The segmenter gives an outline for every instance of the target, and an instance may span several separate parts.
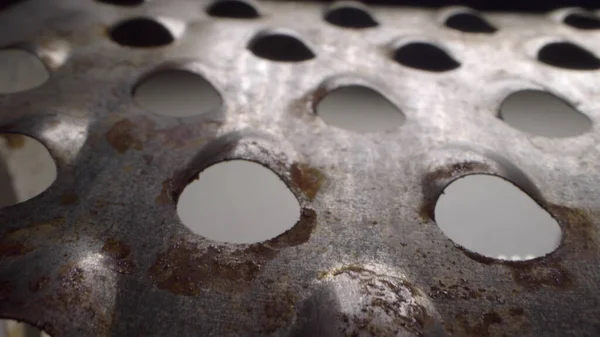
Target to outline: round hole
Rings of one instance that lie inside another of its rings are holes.
[[[99,2],[113,5],[126,6],[134,6],[143,4],[146,0],[96,0]]]
[[[374,27],[378,25],[378,24],[369,13],[364,10],[360,8],[348,6],[344,6],[329,10],[325,16],[325,20],[330,23],[334,25],[346,28],[355,28],[357,29]]]
[[[515,93],[506,98],[502,104],[500,110],[500,118],[513,127],[522,131],[541,136],[558,138],[578,136],[590,130],[591,126],[591,122],[589,118],[576,110],[569,104],[555,96],[546,92],[534,90],[527,90]]]
[[[308,60],[315,57],[314,53],[301,41],[295,37],[281,33],[271,33],[267,34],[262,34],[254,38],[247,48],[255,55],[262,58],[274,61],[289,62],[299,62]]]
[[[563,21],[566,24],[575,28],[585,30],[591,30],[600,29],[600,18],[595,15],[591,13],[573,13],[566,15]]]
[[[164,26],[155,20],[147,18],[134,18],[119,23],[111,29],[110,34],[112,40],[122,46],[139,47],[155,47],[167,45],[173,42],[174,38],[170,31]]]
[[[316,113],[327,123],[338,127],[353,131],[362,132],[373,132],[393,129],[403,124],[405,118],[402,112],[398,108],[377,92],[369,88],[362,86],[349,86],[337,89],[327,94],[316,106]]]
[[[0,134],[2,141],[0,141],[0,184],[4,186],[3,191],[0,195],[0,207],[5,207],[26,201],[38,195],[47,189],[54,181],[57,175],[57,169],[54,161],[47,149],[38,141],[30,137],[19,134]]]
[[[461,65],[443,50],[431,44],[422,42],[416,42],[404,45],[398,48],[394,55],[394,60],[399,63],[405,66],[417,69],[435,72],[440,72],[449,71],[457,68]]]
[[[162,115],[174,117],[185,117],[203,114],[218,109],[222,104],[222,98],[216,89],[206,80],[200,75],[186,71],[180,70],[170,70],[157,73],[142,81],[135,88],[133,94],[135,102],[142,107],[152,112]]]
[[[47,333],[27,323],[19,322],[15,320],[7,319],[0,319],[0,336],[3,337],[50,337]]]
[[[511,183],[499,177],[487,175],[469,175],[453,182],[444,189],[435,206],[435,220],[445,235],[457,244],[471,251],[487,257],[509,260],[527,260],[547,255],[556,249],[560,243],[561,237],[561,230],[557,222],[531,198]]]
[[[538,60],[551,66],[569,69],[580,70],[594,70],[600,68],[600,60],[593,54],[587,50],[572,43],[568,42],[554,42],[546,45],[538,51]]]
[[[207,13],[212,16],[217,17],[233,18],[246,19],[250,19],[259,17],[258,11],[250,4],[243,1],[235,0],[220,0],[215,2],[207,9]]]
[[[220,163],[211,166],[199,174],[199,179],[189,184],[184,190],[179,199],[177,207],[179,216],[183,223],[195,233],[216,241],[236,243],[255,243],[273,238],[292,228],[299,219],[300,215],[300,206],[298,201],[286,185],[275,173],[263,166],[252,162],[241,160],[235,160]]]
[[[40,86],[46,82],[49,78],[49,74],[43,63],[34,55],[25,51],[16,49],[5,49],[0,51],[0,73],[3,75],[0,78],[0,94],[6,94],[15,93],[32,89]]]
[[[497,29],[494,27],[481,16],[477,14],[466,12],[468,13],[458,13],[454,14],[447,18],[445,25],[450,28],[460,31],[470,33],[494,33]]]

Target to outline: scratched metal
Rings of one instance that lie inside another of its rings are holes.
[[[156,1],[124,8],[87,0],[29,0],[0,12],[0,47],[20,47],[39,55],[51,73],[51,80],[35,90],[0,97],[1,131],[27,133],[43,142],[57,161],[58,179],[47,191],[32,200],[0,211],[0,316],[27,321],[57,336],[446,336],[594,336],[600,334],[600,296],[599,285],[600,165],[600,77],[598,71],[578,71],[552,67],[536,60],[536,52],[547,42],[568,40],[600,55],[600,31],[574,29],[560,22],[565,10],[539,15],[485,14],[498,31],[493,34],[469,34],[445,28],[442,23],[453,10],[424,10],[413,8],[368,8],[379,26],[362,30],[336,27],[323,20],[326,4],[256,2],[260,18],[244,20],[208,17],[202,1]],[[446,238],[432,218],[434,204],[443,187],[455,178],[472,173],[492,173],[512,181],[534,198],[558,220],[563,231],[562,245],[551,255],[525,263],[494,261],[465,251]],[[304,210],[295,228],[269,241],[252,245],[215,243],[189,231],[176,216],[176,199],[187,182],[212,163],[235,158],[253,160],[275,171],[293,191]],[[222,94],[223,107],[204,115],[180,119],[154,115],[134,104],[130,93],[137,82],[155,70],[186,69],[204,76]],[[551,139],[526,134],[497,119],[500,102],[513,92],[525,89],[544,89],[568,101],[593,121],[591,131],[573,138]],[[391,131],[359,134],[330,126],[314,114],[314,104],[330,90],[349,84],[364,84],[380,92],[404,112],[407,123]],[[107,30],[119,20],[140,16],[158,18],[171,30],[176,42],[166,47],[137,49],[119,46],[108,38]],[[428,41],[447,51],[461,66],[455,70],[435,73],[408,68],[391,60],[394,48],[411,41]],[[246,49],[253,37],[273,31],[295,34],[316,56],[298,63],[263,60]]]

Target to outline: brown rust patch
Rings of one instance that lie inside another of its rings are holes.
[[[126,244],[122,241],[116,238],[108,238],[102,248],[102,251],[106,253],[109,258],[108,263],[110,268],[115,271],[122,274],[131,274],[135,272],[136,266],[134,262],[126,258],[130,256],[131,252],[131,248]]]
[[[462,311],[455,315],[455,322],[460,328],[464,333],[457,335],[463,336],[484,337],[488,337],[492,335],[490,328],[494,325],[499,325],[504,323],[504,321],[500,315],[496,311],[491,310],[484,313],[477,317],[473,323],[469,320],[466,312]]]
[[[252,281],[260,270],[260,264],[255,262],[250,259],[243,261],[236,259],[229,259],[219,248],[211,247],[203,251],[187,242],[181,241],[176,243],[164,253],[160,254],[148,272],[159,288],[179,295],[192,296],[200,294],[202,288],[209,285],[224,291],[234,290],[235,286]]]
[[[8,147],[12,149],[17,149],[22,148],[25,144],[26,137],[24,135],[20,134],[3,134],[2,136],[5,140]]]
[[[113,125],[113,126],[106,134],[106,139],[111,146],[119,153],[123,154],[130,149],[141,150],[142,148],[142,144],[141,140],[136,137],[134,133],[134,124],[128,119],[123,119]]]
[[[171,203],[172,199],[170,193],[171,179],[166,179],[168,180],[163,181],[161,191],[160,193],[155,200],[157,204],[165,205]]]
[[[262,334],[271,334],[280,329],[289,325],[295,314],[295,304],[297,300],[297,296],[291,292],[285,292],[282,294],[278,294],[278,297],[270,296],[264,303],[262,310],[262,315],[259,316],[259,332]]]
[[[573,279],[569,272],[565,270],[563,266],[556,262],[545,263],[539,262],[538,264],[528,263],[518,263],[509,265],[512,277],[515,282],[526,289],[535,290],[545,286],[548,287],[563,289],[568,289],[572,287],[574,283]]]
[[[291,177],[293,184],[303,192],[309,200],[313,200],[316,196],[322,185],[325,179],[325,175],[321,171],[317,169],[301,163],[294,163],[291,167]]]
[[[44,276],[45,277],[41,277],[34,282],[30,282],[29,287],[30,291],[35,293],[43,289],[49,281],[50,280],[49,278]]]
[[[550,214],[554,217],[561,226],[563,233],[563,244],[572,254],[577,254],[582,257],[586,257],[595,258],[598,247],[596,240],[598,236],[597,229],[592,220],[588,212],[582,209],[572,208],[554,204],[550,204],[545,207]]]
[[[295,246],[307,242],[316,226],[316,220],[317,216],[314,210],[307,208],[303,208],[299,220],[292,228],[273,239],[267,241],[267,244],[272,247],[282,247]]]
[[[313,210],[305,208],[298,223],[290,230],[275,238],[264,242],[251,245],[244,249],[232,252],[224,248],[211,246],[202,250],[192,243],[182,240],[177,240],[164,252],[160,254],[147,272],[160,289],[167,290],[179,295],[192,296],[200,294],[202,289],[208,286],[225,292],[234,291],[253,281],[260,272],[261,268],[267,261],[276,257],[280,249],[301,244],[308,240],[316,224],[316,214]]]
[[[72,205],[76,203],[77,203],[78,199],[79,199],[78,195],[74,192],[70,191],[65,191],[61,196],[61,202],[60,200],[61,205]]]
[[[490,169],[488,165],[478,162],[464,162],[462,163],[458,163],[444,167],[438,169],[425,175],[421,181],[424,196],[424,200],[419,209],[419,216],[423,221],[435,220],[435,216],[434,212],[436,203],[439,196],[442,191],[435,187],[435,185],[440,183],[447,184],[449,181],[469,174],[490,172]]]
[[[25,246],[24,244],[20,242],[15,242],[17,243],[8,243],[4,244],[0,243],[0,257],[11,257],[20,256],[30,252],[34,250],[34,248]]]
[[[131,252],[131,250],[129,246],[120,240],[116,238],[110,238],[105,241],[105,243],[101,249],[112,257],[116,259],[123,259],[129,256]]]

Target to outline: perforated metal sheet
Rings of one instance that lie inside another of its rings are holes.
[[[59,170],[56,182],[39,197],[0,211],[0,316],[31,322],[55,336],[291,336],[444,336],[591,336],[600,334],[598,240],[600,183],[598,133],[600,78],[597,71],[574,71],[551,67],[536,60],[537,50],[549,41],[568,40],[600,54],[599,31],[579,31],[559,23],[563,11],[546,15],[488,14],[487,19],[499,29],[495,34],[467,35],[441,26],[447,12],[404,8],[370,8],[380,25],[376,28],[356,31],[335,27],[322,20],[325,4],[259,2],[260,18],[253,20],[212,19],[204,13],[206,3],[195,1],[150,2],[139,7],[123,8],[86,1],[53,1],[31,0],[0,12],[0,46],[21,46],[39,55],[51,72],[51,80],[41,87],[25,93],[1,96],[1,131],[26,133],[42,141],[54,156]],[[529,262],[503,262],[479,257],[454,245],[433,221],[433,206],[443,187],[455,178],[472,173],[496,174],[512,181],[538,201],[559,221],[563,231],[562,245],[549,256]],[[302,217],[293,229],[270,241],[252,245],[214,243],[190,232],[176,216],[176,199],[185,184],[213,162],[237,158],[256,161],[275,171],[293,191],[303,207]],[[131,91],[139,79],[156,69],[185,69],[202,75],[216,87],[224,100],[223,108],[201,116],[180,119],[152,115],[132,103]],[[508,126],[496,117],[502,99],[521,89],[543,89],[567,100],[593,121],[592,131],[574,138],[550,139],[527,135]],[[329,126],[313,113],[313,105],[330,90],[347,84],[363,84],[376,89],[405,112],[407,123],[391,132],[359,134]],[[113,23],[134,16],[160,17],[176,38],[176,43],[163,48],[137,49],[118,46],[106,34]],[[245,48],[253,36],[271,29],[294,33],[314,51],[316,58],[300,63],[281,63],[258,58]],[[454,71],[435,73],[405,68],[392,60],[393,48],[409,41],[429,41],[448,51],[462,65]]]

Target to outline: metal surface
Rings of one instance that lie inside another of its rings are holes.
[[[259,2],[260,18],[249,20],[210,18],[199,1],[155,1],[136,7],[120,7],[89,1],[54,1],[30,0],[0,12],[0,46],[19,46],[38,54],[51,72],[51,80],[35,90],[0,97],[1,131],[26,133],[44,142],[57,162],[58,178],[48,190],[32,200],[0,211],[0,317],[25,320],[56,336],[260,336],[388,336],[392,335],[443,336],[591,336],[600,334],[599,250],[600,196],[599,100],[600,78],[597,71],[576,71],[552,67],[536,60],[536,51],[548,42],[568,40],[600,55],[599,31],[579,31],[560,23],[561,11],[544,15],[490,14],[485,17],[499,30],[494,34],[465,34],[441,26],[449,10],[430,11],[407,8],[369,8],[380,26],[363,30],[342,29],[322,20],[325,4]],[[523,263],[495,261],[465,251],[446,238],[432,218],[434,204],[443,187],[455,178],[472,173],[490,173],[509,179],[538,201],[562,225],[562,245],[547,257]],[[293,229],[270,241],[251,245],[214,243],[190,232],[176,216],[176,200],[184,185],[210,164],[233,158],[250,159],[271,168],[291,188],[303,207],[302,217]],[[154,115],[134,105],[131,92],[138,80],[158,69],[186,69],[202,75],[222,94],[223,108],[197,117],[175,118]],[[554,139],[531,136],[510,127],[496,117],[503,98],[522,89],[544,89],[565,99],[592,120],[592,130],[578,137]],[[382,93],[406,115],[405,124],[390,132],[359,134],[329,126],[313,113],[314,104],[330,90],[349,84],[364,84]],[[137,16],[160,17],[174,35],[176,42],[166,47],[133,49],[111,42],[106,31],[119,20]],[[316,57],[297,63],[260,59],[245,48],[254,36],[271,30],[296,32]],[[450,53],[461,65],[453,71],[435,73],[407,68],[393,61],[393,48],[410,41],[430,41]]]

